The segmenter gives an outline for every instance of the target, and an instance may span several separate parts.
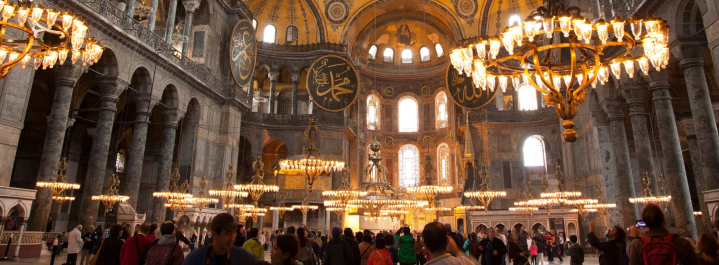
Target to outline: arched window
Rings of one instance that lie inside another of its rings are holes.
[[[448,123],[447,103],[447,99],[446,95],[444,91],[438,93],[435,100],[436,112],[436,128],[438,129],[447,127]]]
[[[511,15],[508,22],[508,26],[511,27],[517,24],[521,24],[521,19],[519,15],[517,14],[513,14],[515,15]]]
[[[291,25],[287,27],[286,32],[286,44],[295,43],[297,42],[298,34],[298,29],[296,26],[292,25]]]
[[[438,167],[437,166],[438,172],[437,177],[439,185],[451,185],[450,177],[449,172],[449,150],[447,144],[442,143],[437,149]]]
[[[537,97],[536,90],[528,85],[523,85],[518,89],[519,105],[519,110],[525,111],[536,110],[538,109],[537,102]]]
[[[126,158],[125,151],[121,149],[117,154],[116,157],[115,168],[115,172],[119,173],[123,173],[125,168],[125,164]]]
[[[263,42],[270,43],[275,43],[276,34],[276,30],[275,26],[271,25],[267,25],[264,30],[263,35]]]
[[[368,58],[371,59],[376,59],[377,50],[377,46],[376,45],[372,45],[369,50],[368,53]]]
[[[413,57],[412,53],[410,49],[404,49],[401,54],[402,63],[412,63],[412,57]]]
[[[375,96],[374,95],[370,95],[367,99],[367,129],[372,130],[379,130],[379,102]]]
[[[428,48],[426,47],[422,47],[420,50],[420,55],[421,61],[429,61],[430,59],[430,53]]]
[[[435,45],[435,50],[438,58],[443,56],[444,54],[442,46],[438,43],[436,44]]]
[[[407,187],[413,187],[418,185],[419,179],[419,150],[415,146],[411,145],[405,145],[400,148],[399,153],[399,177],[400,185]]]
[[[257,26],[257,21],[258,20],[254,19],[252,21],[253,28],[256,30]]]
[[[394,55],[393,49],[389,48],[386,48],[383,53],[383,61],[386,62],[393,62],[393,53]]]
[[[398,110],[399,128],[399,132],[417,132],[418,128],[418,107],[417,103],[413,98],[409,97],[405,97],[399,101]]]
[[[523,147],[523,151],[524,161],[525,167],[545,166],[545,147],[541,136],[534,135],[527,138],[524,143]]]

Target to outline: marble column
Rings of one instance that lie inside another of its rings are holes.
[[[127,0],[125,12],[129,17],[130,21],[128,22],[132,22],[132,18],[134,15],[134,11],[136,0]]]
[[[270,232],[275,233],[273,232],[279,229],[279,215],[278,211],[273,211],[272,218],[272,231]]]
[[[678,125],[683,128],[689,147],[690,154],[698,200],[699,201],[702,214],[703,231],[699,231],[696,233],[705,232],[711,232],[713,227],[710,214],[708,209],[708,205],[704,202],[704,194],[702,191],[706,191],[706,185],[702,170],[701,169],[701,154],[695,130],[694,129],[694,121],[690,118],[684,118],[678,122]],[[696,228],[700,230],[700,227]]]
[[[74,85],[85,70],[78,64],[55,65],[55,83],[56,87],[53,102],[48,120],[46,134],[39,166],[37,181],[45,181],[50,182],[54,180],[57,173],[58,164],[60,161],[66,130],[68,126],[68,117],[70,110]],[[31,211],[28,227],[31,231],[45,231],[49,214],[52,203],[52,191],[49,189],[38,189]]]
[[[11,260],[14,261],[19,261],[19,252],[24,232],[24,223],[26,220],[17,225],[19,230],[17,238],[13,240],[15,240],[15,247],[13,252],[14,252],[13,256]]]
[[[169,189],[173,154],[175,145],[175,140],[178,122],[176,109],[167,109],[162,111],[163,123],[163,132],[160,155],[160,159],[155,191],[165,191]],[[152,222],[163,223],[166,218],[166,209],[164,206],[166,200],[161,198],[153,198]]]
[[[719,174],[719,136],[714,115],[708,87],[704,71],[704,59],[706,52],[706,43],[693,38],[689,39],[680,38],[671,44],[671,49],[672,55],[679,59],[680,65],[683,70],[685,80],[697,139],[701,153],[703,174],[705,178],[707,190],[719,189],[719,178],[715,177]]]
[[[187,40],[183,42],[182,51],[183,57],[186,58],[188,57],[188,52],[190,44],[190,36],[192,32],[193,18],[194,13],[199,6],[200,3],[199,0],[183,0],[183,5],[186,11],[185,24],[184,32],[183,34]]]
[[[133,129],[132,143],[128,155],[125,180],[121,184],[121,188],[120,193],[130,197],[128,203],[136,210],[139,197],[140,184],[142,175],[142,169],[144,160],[150,113],[150,95],[136,97],[134,100],[136,108],[135,113],[136,117]]]
[[[604,181],[608,189],[616,189],[618,192],[618,197],[610,198],[608,193],[607,199],[617,204],[621,210],[622,218],[622,224],[626,227],[632,226],[639,217],[637,206],[629,202],[629,197],[635,197],[634,181],[632,176],[631,165],[626,134],[623,102],[617,99],[605,99],[601,104],[608,116],[612,147],[615,157],[616,171],[616,175]]]
[[[325,228],[324,226],[323,231],[327,231],[331,229],[331,218],[332,212],[329,212],[325,210]]]
[[[93,136],[91,151],[87,167],[87,171],[84,184],[84,189],[81,204],[79,221],[85,228],[95,224],[98,214],[99,205],[100,201],[91,200],[91,196],[102,194],[102,190],[106,174],[108,156],[112,134],[112,130],[116,111],[116,105],[118,100],[118,96],[128,85],[128,83],[118,79],[111,80],[102,80],[98,81],[97,86],[101,93],[100,106],[98,113],[97,123],[94,138]]]
[[[664,169],[670,190],[677,228],[684,231],[683,236],[697,238],[696,227],[690,198],[686,172],[685,170],[681,147],[673,110],[669,88],[669,69],[658,72],[650,72],[650,78],[651,82],[649,87],[652,93],[661,142],[663,159],[665,167]]]
[[[278,80],[279,74],[279,72],[270,72],[268,75],[270,79],[270,89],[268,99],[269,110],[268,111],[269,114],[275,114],[274,107],[275,109],[275,101],[276,99],[275,94],[275,90],[276,84]]]
[[[154,32],[155,25],[157,20],[157,12],[158,8],[159,0],[151,0],[150,5],[151,10],[148,16],[147,21],[147,27],[150,31]]]
[[[647,123],[648,114],[645,111],[645,100],[647,92],[646,88],[648,84],[641,82],[633,82],[621,85],[622,96],[627,100],[627,104],[629,108],[629,114],[632,126],[634,144],[640,175],[647,172],[652,181],[650,187],[654,195],[659,195],[653,154],[651,141]]]
[[[253,96],[254,82],[254,77],[250,77],[247,88],[247,92],[250,96],[251,97]]]
[[[172,38],[173,36],[176,17],[177,8],[177,4],[178,0],[169,0],[168,16],[167,18],[165,32],[165,40],[166,42],[171,44],[173,43]]]
[[[290,75],[293,82],[292,91],[291,115],[297,115],[297,111],[298,91],[298,87],[301,75],[299,74],[301,73],[294,73]]]

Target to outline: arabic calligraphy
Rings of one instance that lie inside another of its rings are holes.
[[[238,22],[233,30],[230,46],[230,64],[233,77],[239,86],[245,86],[250,82],[254,69],[256,58],[256,41],[254,28],[249,20],[243,19]]]
[[[343,110],[354,102],[357,98],[358,86],[358,79],[354,67],[347,61],[341,57],[330,55],[318,59],[310,68],[307,83],[308,91],[314,103],[321,108],[325,110],[334,112]]]
[[[492,102],[497,93],[497,90],[493,91],[486,91],[474,86],[471,78],[465,77],[458,73],[454,67],[449,67],[447,74],[447,84],[451,97],[458,106],[466,109],[475,110],[483,107]]]

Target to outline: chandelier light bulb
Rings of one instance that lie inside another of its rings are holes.
[[[33,25],[37,24],[40,20],[44,11],[44,10],[41,6],[37,5],[34,5],[31,12],[30,19]]]
[[[601,19],[595,24],[597,31],[597,33],[598,37],[602,44],[606,44],[606,42],[608,38],[608,23],[607,23],[602,19]]]
[[[507,76],[500,76],[498,77],[499,81],[499,85],[503,93],[506,92],[507,84]]]
[[[513,55],[514,47],[513,38],[511,33],[507,31],[502,36],[502,40],[504,47],[508,52],[511,55]]]
[[[484,42],[480,40],[481,41],[477,44],[475,46],[477,53],[478,56],[481,60],[485,60],[486,58],[486,46]]]
[[[594,77],[594,71],[590,71],[589,73],[588,71],[589,79],[590,79],[594,78],[594,80],[593,80],[591,84],[593,88],[596,88],[599,78],[595,78]]]
[[[33,61],[34,67],[35,68],[33,69],[38,70],[38,69],[42,64],[42,60],[44,59],[40,56],[35,56],[34,59],[34,63]]]
[[[499,51],[501,44],[498,38],[497,37],[493,37],[495,38],[490,39],[490,52],[492,59],[496,59],[496,57],[499,52]]]
[[[473,83],[478,90],[481,87],[484,92],[486,90],[482,84],[481,80],[482,78],[475,72],[471,77],[473,81]],[[476,69],[475,70],[476,72]]]
[[[515,90],[520,89],[518,88],[522,86],[520,77],[515,75],[516,76],[512,76],[511,79],[512,85]]]
[[[487,75],[487,79],[486,77],[487,82],[487,86],[490,92],[494,92],[494,91],[496,84],[496,80],[495,76],[491,75]]]
[[[569,88],[570,88],[570,84],[572,80],[572,75],[563,75],[565,76],[561,76],[564,82],[566,87]]]
[[[635,39],[639,39],[639,38],[642,33],[642,20],[640,19],[632,19],[628,22],[630,22],[632,32],[635,38]]]
[[[73,23],[73,20],[74,18],[70,13],[66,12],[62,14],[62,24],[63,30],[67,30],[66,31],[70,28]]]
[[[624,21],[616,15],[613,20],[611,22],[614,34],[618,41],[622,41],[624,37]]]
[[[586,44],[590,44],[591,40],[592,32],[592,28],[593,24],[591,22],[587,21],[579,25],[582,27],[582,37],[584,40]]]
[[[564,37],[569,37],[569,33],[571,29],[571,17],[567,16],[562,16],[558,18],[560,25],[561,30],[564,34]]]
[[[572,19],[572,26],[574,29],[575,35],[577,36],[577,40],[583,40],[584,34],[583,36],[582,32],[584,29],[585,28],[581,26],[584,24],[585,20],[585,19],[581,17],[577,17]]]
[[[620,79],[621,75],[621,63],[616,61],[613,61],[610,65],[611,71],[614,76],[616,79]]]
[[[525,32],[528,38],[529,42],[533,42],[534,41],[534,37],[536,33],[536,29],[535,27],[537,22],[533,19],[531,18],[527,18],[524,23]]]
[[[30,9],[26,7],[20,7],[17,11],[17,15],[16,17],[18,21],[18,24],[21,25],[25,24],[30,13]]]
[[[11,4],[6,4],[3,9],[2,14],[2,16],[3,22],[7,22],[9,18],[11,18],[12,17],[15,10],[15,6]]]
[[[627,60],[623,62],[625,70],[630,78],[633,78],[634,76],[635,71],[634,62],[633,60]]]
[[[599,68],[598,78],[600,79],[600,83],[603,85],[608,81],[609,77],[607,66],[603,66]]]
[[[520,46],[522,42],[523,37],[523,33],[522,26],[519,24],[517,24],[510,28],[511,36],[512,34],[513,39],[517,46]]]
[[[16,61],[19,56],[19,53],[12,51],[14,52],[10,52],[8,60],[9,62]]]
[[[552,17],[548,17],[543,19],[543,25],[546,35],[547,38],[551,39],[553,35],[554,29],[554,18]]]
[[[0,49],[0,64],[4,63],[6,57],[8,53],[9,52],[5,49],[4,48]]]
[[[29,55],[25,55],[22,60],[21,63],[21,68],[24,69],[25,69],[28,64],[29,64],[29,62],[32,57]]]
[[[58,62],[61,64],[59,65],[63,65],[67,57],[69,51],[67,49],[63,48],[58,51]]]
[[[584,82],[583,77],[584,79],[584,75],[582,73],[578,73],[577,75],[576,73],[576,80],[578,85],[581,86]]]
[[[552,77],[552,81],[553,85],[557,90],[561,89],[562,82],[562,78],[561,76],[557,74],[553,74]]]
[[[78,50],[73,50],[71,58],[71,60],[73,64],[77,62],[82,56],[82,53]]]
[[[56,20],[58,15],[59,15],[59,12],[52,9],[48,9],[47,12],[46,23],[47,21],[47,28],[50,29],[54,26]]]
[[[463,56],[464,54],[464,58],[465,62],[467,60],[472,61],[474,56],[473,52],[472,45],[468,45],[468,46],[464,51]]]

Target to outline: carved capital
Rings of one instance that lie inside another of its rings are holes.
[[[269,72],[268,75],[269,79],[274,82],[278,81],[279,75],[281,73],[277,72]]]
[[[291,73],[290,76],[293,82],[299,82],[301,77],[301,73],[297,72],[295,73]]]
[[[670,44],[671,54],[678,59],[682,68],[692,67],[697,66],[703,66],[707,48],[707,41],[696,38],[679,37]]]
[[[696,137],[696,132],[694,128],[694,122],[692,118],[684,118],[677,122],[678,126],[683,129],[685,133],[688,138],[692,137]]]
[[[618,99],[606,99],[600,103],[601,107],[607,115],[609,120],[624,120],[625,116],[625,106],[624,102]]]
[[[87,69],[81,65],[83,64],[75,64],[68,63],[61,65],[57,65],[53,68],[55,69],[56,82],[60,83],[61,82],[67,83],[68,81],[72,85],[79,79],[86,70]]]
[[[200,5],[200,1],[198,0],[182,0],[182,3],[187,13],[194,13],[199,6]]]
[[[662,87],[666,86],[668,89],[669,85],[670,73],[670,69],[666,69],[658,72],[654,70],[650,70],[648,75],[650,82],[649,87],[651,91],[657,87]]]
[[[163,127],[177,127],[179,115],[177,109],[165,109],[160,111],[160,113],[163,119]]]
[[[96,82],[98,88],[103,98],[113,98],[117,99],[121,93],[127,89],[130,83],[118,78],[111,78],[109,79],[101,79]]]

